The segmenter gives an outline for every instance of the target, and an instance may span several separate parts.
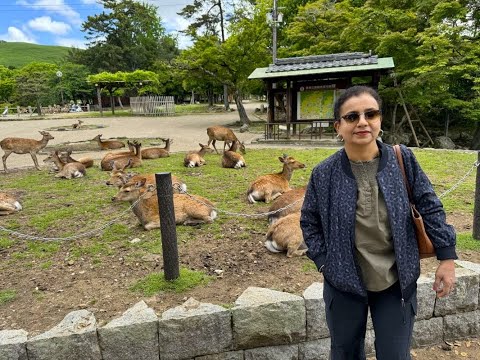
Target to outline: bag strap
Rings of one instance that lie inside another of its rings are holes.
[[[406,187],[410,203],[412,203],[412,196],[411,189],[408,182],[406,175],[403,159],[402,153],[401,152],[400,145],[394,145],[393,148],[398,162],[401,170],[405,186]]]

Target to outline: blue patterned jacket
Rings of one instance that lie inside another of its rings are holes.
[[[317,268],[324,266],[322,271],[326,280],[338,290],[364,297],[368,295],[360,275],[359,267],[355,259],[355,224],[357,193],[357,185],[346,152],[342,149],[320,163],[313,169],[306,193],[302,209],[300,222],[305,242],[308,247],[307,256],[315,262]],[[404,185],[403,178],[392,146],[377,142],[380,152],[379,168],[376,176],[379,188],[385,200],[393,241],[400,285],[403,297],[407,299],[416,286],[416,281],[420,273],[418,249],[409,207],[408,195]],[[412,189],[414,201],[424,220],[426,230],[436,249],[437,259],[457,259],[455,249],[456,239],[453,227],[447,224],[442,204],[436,195],[429,180],[420,167],[411,150],[402,145],[401,149],[408,180]]]

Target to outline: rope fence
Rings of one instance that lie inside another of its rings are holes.
[[[77,235],[62,238],[58,237],[41,237],[33,235],[25,234],[12,230],[6,228],[0,225],[0,230],[18,238],[30,240],[51,241],[70,241],[98,234],[118,221],[129,213],[141,200],[145,196],[156,190],[155,186],[151,186],[148,191],[143,194],[125,210],[119,215],[99,227]],[[181,190],[181,185],[178,183],[174,183],[173,188],[178,191],[187,195],[198,203],[208,207],[220,214],[221,213],[230,216],[237,217],[254,218],[267,217],[288,209],[294,206],[304,199],[304,196],[291,203],[283,207],[273,211],[252,214],[233,212],[216,207],[206,203],[195,197],[195,196]],[[451,188],[439,195],[439,199],[445,197],[459,187],[473,171],[476,167],[480,166],[480,162],[476,161],[463,177],[457,181]]]

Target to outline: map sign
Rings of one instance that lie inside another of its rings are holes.
[[[333,110],[335,98],[335,89],[317,89],[319,90],[305,91],[301,91],[297,93],[298,109],[297,117],[299,120],[324,119],[333,119]]]

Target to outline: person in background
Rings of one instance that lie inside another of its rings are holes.
[[[326,309],[326,318],[331,338],[331,360],[365,359],[365,338],[368,309],[370,309],[375,335],[375,350],[377,360],[410,359],[410,346],[417,305],[417,280],[420,274],[420,262],[406,187],[393,148],[376,140],[382,131],[381,99],[374,89],[364,86],[353,86],[342,93],[335,103],[334,112],[337,137],[344,142],[344,147],[315,167],[308,184],[300,219],[304,240],[308,247],[307,256],[314,261],[318,269],[324,276],[324,298]],[[452,291],[455,281],[456,237],[453,227],[447,224],[442,204],[436,195],[429,180],[421,168],[411,150],[402,145],[401,150],[414,201],[424,220],[427,232],[435,247],[439,263],[433,288],[439,298],[446,296]]]

